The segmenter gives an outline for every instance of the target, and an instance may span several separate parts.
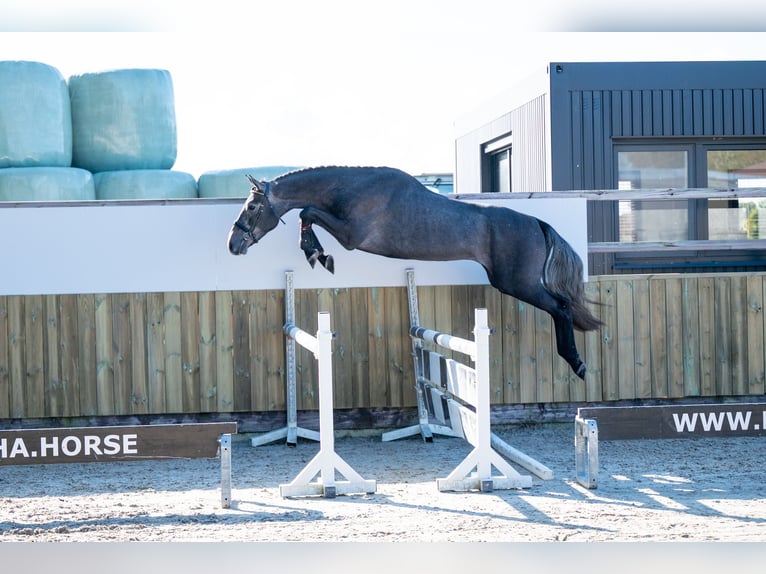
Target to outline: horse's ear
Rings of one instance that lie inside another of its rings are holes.
[[[251,190],[261,194],[265,194],[265,187],[264,183],[257,180],[248,174],[247,177],[250,182],[252,186]]]

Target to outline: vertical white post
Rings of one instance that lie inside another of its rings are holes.
[[[220,450],[221,476],[221,503],[223,508],[231,508],[231,467],[232,463],[231,450],[231,434],[226,433],[220,436],[219,440]]]
[[[488,453],[491,448],[489,374],[489,340],[490,330],[488,326],[487,309],[475,309],[475,318],[474,337],[476,348],[475,367],[477,382],[477,406],[476,410],[477,424],[477,442],[480,448]],[[477,470],[480,477],[491,477],[492,474],[490,456],[480,456]]]
[[[330,329],[330,315],[326,312],[319,312],[318,317],[317,346],[316,357],[318,365],[319,407],[320,429],[320,448],[322,464],[321,477],[325,487],[334,485],[334,478],[335,470],[333,457],[334,449],[333,391],[332,380],[332,333]]]
[[[286,413],[287,417],[286,438],[286,443],[290,446],[297,445],[297,402],[296,379],[295,341],[291,338],[287,338],[286,343]],[[285,324],[295,324],[293,272],[288,270],[285,274],[286,285],[285,294]]]

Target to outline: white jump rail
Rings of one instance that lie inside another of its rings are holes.
[[[335,452],[334,441],[332,370],[332,344],[333,334],[330,328],[330,314],[322,311],[318,315],[318,330],[315,337],[291,323],[284,324],[284,331],[287,337],[315,354],[318,364],[319,407],[320,429],[320,449],[318,453],[290,483],[279,485],[281,497],[319,495],[329,498],[339,495],[357,493],[375,493],[377,481],[364,479]],[[342,475],[347,480],[336,480],[336,471]]]
[[[545,480],[553,479],[553,472],[542,464],[507,444],[493,433],[490,426],[489,373],[489,329],[486,309],[475,309],[474,342],[421,327],[419,321],[417,295],[413,269],[407,269],[407,277],[411,325],[410,333],[413,342],[419,421],[417,425],[384,433],[382,440],[389,441],[420,433],[426,442],[431,442],[434,433],[465,438],[474,448],[447,478],[436,480],[439,491],[477,489],[482,491],[513,488],[529,488],[532,484],[531,477],[519,474],[500,454]],[[423,348],[420,341],[428,341],[440,346],[469,355],[476,365],[472,368]],[[431,414],[444,424],[449,418],[449,425],[431,423]],[[502,474],[493,474],[493,467]]]

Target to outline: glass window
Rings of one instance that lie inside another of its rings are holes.
[[[766,238],[766,198],[741,198],[734,200],[708,200],[708,215],[709,239],[728,240],[755,239]],[[766,149],[724,149],[720,150],[707,150],[707,187],[723,189],[743,189],[755,187],[766,187]]]
[[[511,149],[508,148],[501,151],[491,154],[492,184],[492,191],[497,192],[508,192],[512,191],[511,182]]]
[[[684,200],[650,200],[634,201],[627,200],[619,202],[619,223],[620,241],[628,242],[639,241],[668,241],[689,239],[689,211],[688,202]],[[649,150],[647,151],[618,151],[618,189],[624,190],[643,189],[688,188],[689,168],[688,152],[684,150]]]

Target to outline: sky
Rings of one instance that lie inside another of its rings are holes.
[[[56,67],[64,76],[124,68],[157,68],[169,70],[173,80],[178,139],[175,169],[198,176],[207,171],[273,165],[392,165],[413,174],[453,172],[455,134],[498,103],[513,97],[529,78],[543,76],[550,61],[766,60],[766,4],[748,0],[644,0],[640,2],[539,0],[523,4],[502,0],[370,0],[293,0],[192,2],[177,0],[72,0],[68,1],[6,0],[0,4],[0,60],[34,60]]]

